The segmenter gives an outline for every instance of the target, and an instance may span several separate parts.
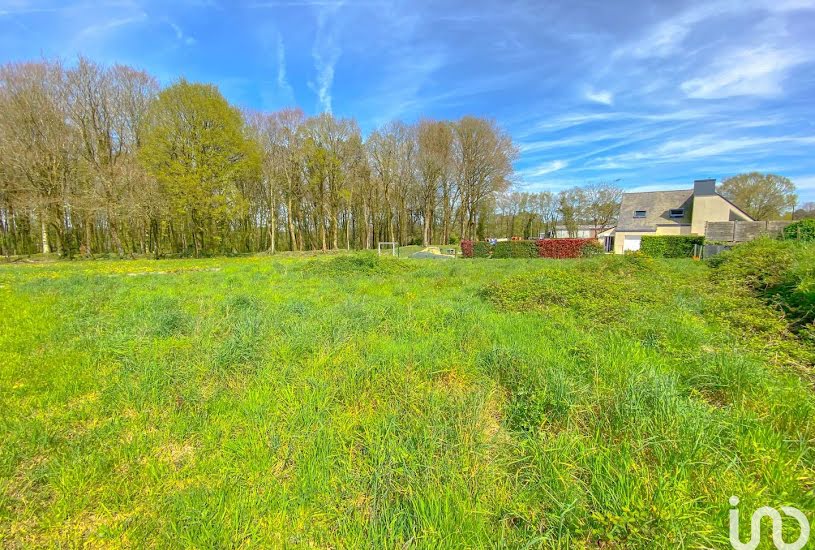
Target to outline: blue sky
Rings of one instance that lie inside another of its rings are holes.
[[[180,77],[214,83],[236,105],[271,110],[297,104],[310,114],[330,109],[335,115],[356,117],[364,133],[392,119],[455,118],[465,114],[492,117],[511,133],[522,152],[516,166],[518,183],[527,190],[555,189],[592,182],[618,180],[626,189],[688,188],[694,178],[723,178],[744,171],[772,171],[792,178],[803,201],[815,199],[815,0],[759,0],[689,2],[591,1],[414,1],[262,0],[243,2],[220,0],[154,0],[62,1],[0,0],[0,62],[58,56],[70,62],[79,52],[103,63],[124,63],[150,71],[165,85]]]

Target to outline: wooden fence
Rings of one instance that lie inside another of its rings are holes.
[[[775,237],[780,236],[784,228],[792,223],[791,221],[729,221],[725,222],[707,222],[705,226],[705,238],[711,241],[734,242],[744,242],[752,240],[763,235]]]

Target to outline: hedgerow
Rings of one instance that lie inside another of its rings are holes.
[[[655,258],[687,258],[692,257],[694,246],[704,244],[704,237],[692,235],[646,235],[641,238],[641,245],[640,250],[642,253]]]
[[[559,259],[570,258],[580,258],[584,248],[594,246],[594,243],[598,243],[597,239],[585,238],[567,238],[565,239],[541,239],[536,242],[539,256],[546,258],[555,258]]]
[[[492,257],[497,259],[512,258],[533,258],[538,257],[538,250],[535,241],[504,241],[494,244]]]
[[[486,242],[480,241],[473,244],[473,248],[472,257],[477,258],[487,258],[491,257],[492,253],[492,246]]]
[[[461,242],[462,255],[467,258],[494,258],[498,259],[515,258],[533,258],[537,257],[558,259],[588,257],[604,254],[604,248],[596,239],[588,238],[572,238],[568,239],[547,239],[519,241],[502,241],[493,245],[483,241],[470,241],[466,240]]]

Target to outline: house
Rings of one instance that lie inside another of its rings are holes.
[[[642,235],[704,235],[706,223],[728,221],[755,221],[750,216],[734,204],[716,192],[715,179],[695,180],[693,189],[666,191],[624,193],[617,225],[611,232],[598,235],[605,243],[607,251],[613,249],[615,253],[639,250]]]
[[[573,227],[571,231],[564,225],[557,225],[554,229],[539,234],[539,239],[554,238],[594,238],[598,236],[602,228],[598,228],[592,225],[578,225]]]

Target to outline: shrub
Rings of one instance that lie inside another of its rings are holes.
[[[597,243],[596,239],[578,238],[568,238],[566,239],[543,239],[536,241],[539,256],[547,258],[557,258],[561,259],[568,258],[576,258],[581,257],[584,246],[593,246],[593,243]]]
[[[473,241],[469,240],[462,240],[461,243],[462,256],[466,258],[473,258]]]
[[[793,262],[794,243],[785,243],[766,238],[761,238],[753,241],[735,246],[731,251],[725,252],[716,257],[719,261],[708,263],[716,268],[711,277],[715,282],[738,288],[746,288],[752,291],[762,292],[782,284]]]
[[[489,243],[482,241],[478,241],[473,244],[473,253],[472,257],[477,258],[487,258],[491,257],[492,251],[492,247]]]
[[[538,250],[534,241],[503,241],[496,243],[493,249],[493,258],[534,258],[538,257]]]
[[[370,251],[351,254],[342,254],[326,259],[315,259],[304,266],[303,271],[317,273],[323,275],[344,276],[352,274],[384,274],[404,272],[413,269],[413,265],[388,256],[380,256]]]
[[[684,258],[691,257],[693,253],[694,245],[700,245],[704,243],[704,237],[692,235],[647,235],[642,237],[640,251],[648,256],[658,258]]]
[[[800,245],[793,242],[761,238],[735,247],[730,251],[719,255],[719,259],[711,275],[714,282],[736,293],[746,290],[763,299],[781,308],[795,330],[804,330],[815,321],[815,271],[812,266],[815,265],[815,244]]]
[[[605,248],[599,241],[595,240],[591,240],[591,242],[586,243],[581,247],[580,252],[580,257],[591,257],[599,255],[605,254]]]
[[[815,219],[804,219],[787,226],[783,231],[783,239],[788,240],[795,240],[807,242],[811,241],[815,241]]]

